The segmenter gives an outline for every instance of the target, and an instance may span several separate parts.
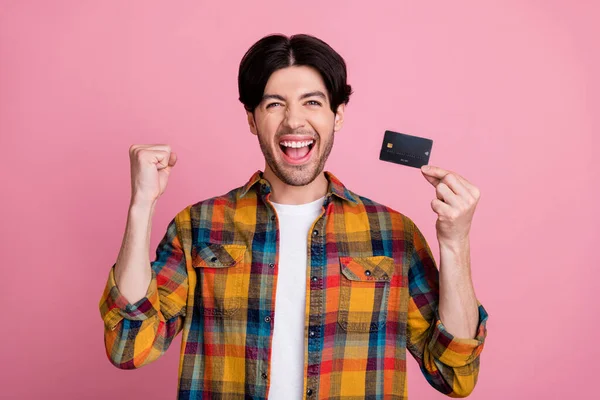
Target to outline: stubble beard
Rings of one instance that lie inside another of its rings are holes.
[[[334,133],[333,129],[329,139],[325,144],[320,139],[320,135],[318,140],[319,146],[323,144],[324,148],[323,154],[319,159],[317,163],[312,162],[306,165],[287,165],[285,166],[278,164],[272,150],[268,144],[262,140],[260,134],[257,135],[259,141],[260,147],[267,164],[273,172],[277,178],[287,185],[296,186],[304,186],[309,184],[315,180],[322,172],[333,147],[334,139]],[[316,140],[312,151],[318,151]],[[278,145],[278,139],[274,142]],[[316,156],[312,154],[311,158]]]

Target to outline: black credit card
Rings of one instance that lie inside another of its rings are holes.
[[[428,164],[431,153],[433,141],[430,139],[387,130],[386,129],[379,159],[381,160],[418,168]]]

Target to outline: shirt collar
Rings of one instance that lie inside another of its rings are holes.
[[[326,196],[334,195],[343,200],[356,204],[358,201],[354,195],[346,188],[338,178],[329,171],[325,171],[324,174],[329,183],[328,186],[328,190]],[[259,170],[254,173],[243,187],[240,197],[244,197],[253,187],[260,185],[259,190],[264,194],[270,193],[271,188],[270,184],[263,176],[263,172]]]

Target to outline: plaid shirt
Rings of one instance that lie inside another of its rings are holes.
[[[438,313],[439,286],[437,267],[427,242],[412,220],[400,213],[350,191],[331,172],[325,172],[329,184],[322,211],[309,232],[304,353],[304,391],[306,399],[407,399],[406,348],[413,355],[430,385],[451,397],[467,396],[473,389],[478,377],[480,356],[486,334],[487,313],[479,302],[479,324],[475,338],[456,338],[444,328]],[[270,361],[278,267],[278,219],[270,200],[271,187],[258,170],[246,184],[227,193],[186,207],[169,224],[156,252],[156,260],[151,263],[152,279],[145,297],[132,305],[121,295],[115,283],[113,264],[99,306],[105,328],[104,333],[107,356],[116,367],[124,369],[138,368],[159,358],[169,347],[176,335],[182,331],[178,389],[178,399],[266,399],[270,382]]]

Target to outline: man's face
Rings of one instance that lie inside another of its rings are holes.
[[[253,115],[248,111],[248,120],[252,133],[258,136],[259,143],[268,167],[286,185],[301,186],[309,184],[322,172],[333,145],[334,133],[342,128],[344,105],[340,105],[335,115],[331,110],[327,90],[320,75],[315,69],[305,66],[291,66],[274,72],[270,77],[265,88],[262,102],[256,108]]]

